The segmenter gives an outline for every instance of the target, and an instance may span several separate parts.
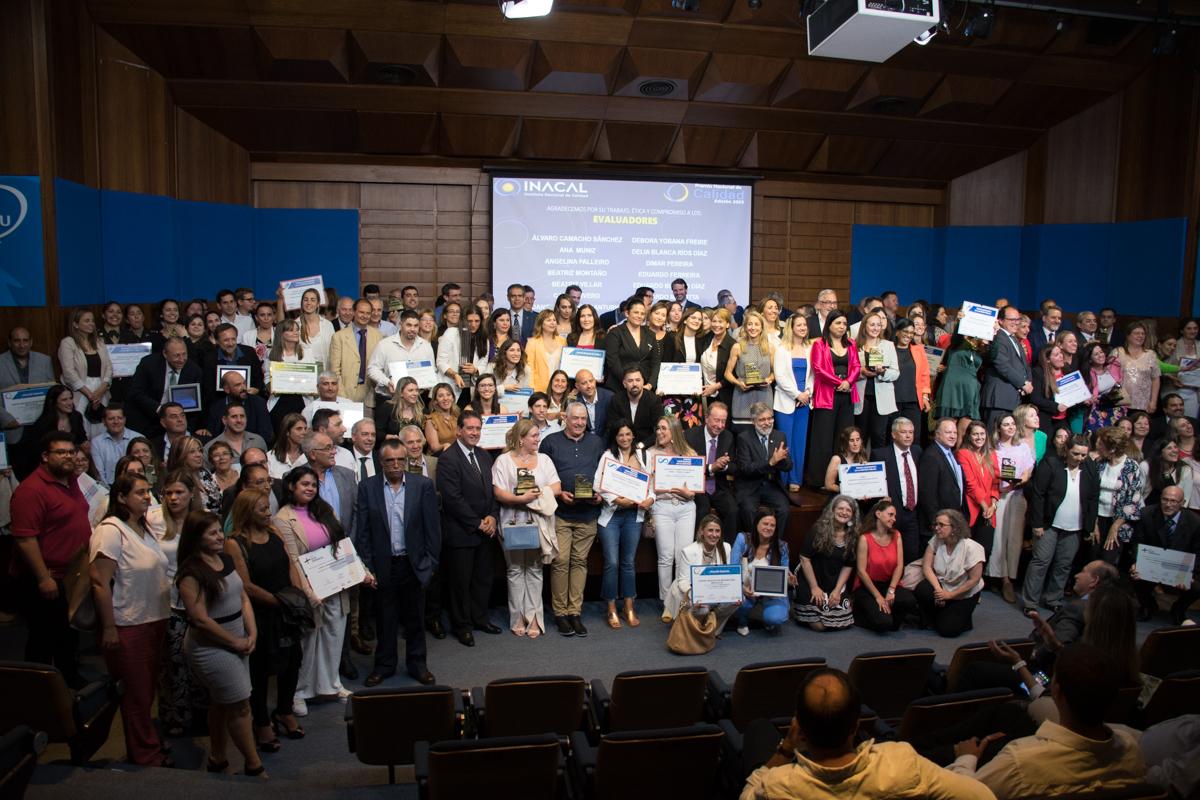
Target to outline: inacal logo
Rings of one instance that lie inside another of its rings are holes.
[[[24,221],[28,211],[28,203],[23,193],[12,186],[0,184],[0,240],[16,231]],[[15,199],[16,205],[14,214],[13,203],[9,198],[9,194]]]

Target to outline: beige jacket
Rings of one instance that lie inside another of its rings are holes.
[[[282,534],[288,556],[299,572],[303,585],[302,587],[314,607],[320,603],[313,591],[299,563],[299,557],[308,552],[308,547],[302,524],[299,520],[292,506],[289,504],[282,507],[274,518],[275,527]],[[348,603],[348,590],[343,590],[340,594],[343,604]]]
[[[69,336],[62,338],[58,351],[58,356],[62,371],[62,382],[73,390],[77,391],[86,384],[87,376],[87,368],[86,355],[73,338]],[[97,350],[101,365],[100,381],[105,384],[111,384],[112,378],[112,368],[107,349],[103,343],[99,343]]]

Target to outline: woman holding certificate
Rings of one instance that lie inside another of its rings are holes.
[[[499,350],[496,358],[489,368],[491,373],[495,378],[497,394],[502,398],[507,391],[531,388],[530,378],[531,374],[526,364],[523,345],[517,338],[506,340]]]
[[[790,571],[788,547],[777,534],[777,519],[773,509],[761,505],[755,513],[751,531],[739,533],[732,547],[731,562],[742,565],[745,599],[736,613],[736,627],[739,635],[747,636],[749,632],[748,623],[749,614],[756,605],[762,605],[762,618],[765,629],[769,635],[779,635],[781,625],[788,619],[789,607],[787,596],[757,596],[753,590],[754,582],[753,578],[756,567],[771,566],[784,568],[787,572],[787,581],[791,586],[797,583],[796,576]]]
[[[1069,406],[1057,399],[1058,391],[1057,380],[1065,374],[1066,357],[1061,347],[1055,342],[1043,347],[1037,357],[1037,364],[1033,367],[1031,380],[1033,391],[1028,400],[1038,409],[1040,429],[1052,436],[1054,429],[1068,427],[1067,416]]]
[[[294,363],[313,359],[306,358],[307,350],[301,342],[301,323],[295,319],[284,319],[276,327],[273,343],[269,352],[265,373],[268,389],[270,388],[271,371],[270,366],[273,362]],[[273,393],[267,402],[272,422],[277,428],[282,420],[293,413],[298,414],[302,412],[304,407],[304,396],[295,394],[281,394]]]
[[[604,561],[601,589],[601,595],[607,604],[607,622],[611,629],[619,629],[621,624],[616,605],[618,598],[623,599],[624,616],[630,627],[637,627],[640,623],[634,611],[636,592],[635,556],[646,511],[652,507],[655,498],[648,492],[642,500],[622,496],[606,486],[605,473],[612,462],[642,473],[648,472],[639,448],[635,448],[635,435],[628,421],[622,420],[613,431],[610,449],[600,460],[593,482],[603,503],[597,523]]]
[[[709,514],[701,518],[694,541],[681,550],[676,566],[676,577],[666,597],[663,622],[671,622],[684,610],[691,606],[691,567],[725,565],[731,563],[731,545],[723,540],[721,520],[716,514]],[[716,633],[720,632],[726,622],[740,607],[740,602],[708,607],[716,613]]]
[[[566,343],[565,338],[559,334],[559,323],[554,311],[546,310],[539,313],[535,321],[533,334],[525,345],[525,361],[530,375],[528,384],[536,391],[545,392],[548,388],[551,374],[558,369],[562,349]]]
[[[693,306],[683,315],[679,328],[660,341],[663,346],[661,363],[700,363],[709,336],[702,332],[702,309]],[[703,386],[698,395],[662,395],[665,413],[678,417],[685,429],[701,425],[703,421],[705,400],[718,392],[720,388],[720,383],[710,383]]]
[[[683,456],[695,457],[696,453],[686,442],[680,424],[675,417],[659,417],[655,425],[655,445],[646,452],[646,460],[653,477],[652,491],[655,497],[651,510],[651,522],[654,526],[660,601],[664,601],[675,575],[674,568],[679,552],[694,538],[696,509],[693,490],[657,476],[657,457]]]
[[[728,310],[720,308],[713,311],[709,325],[709,335],[705,337],[703,351],[700,360],[705,388],[728,408],[732,405],[733,385],[725,377],[726,368],[734,343],[729,331],[733,325],[733,319]]]
[[[856,425],[864,431],[872,448],[883,448],[888,442],[888,426],[891,416],[897,412],[894,383],[900,375],[895,344],[883,337],[887,327],[887,317],[881,312],[873,312],[862,320],[855,342],[861,360],[861,371],[857,382],[858,398],[854,405]]]
[[[837,445],[826,469],[824,487],[825,491],[840,494],[842,490],[840,483],[840,465],[866,464],[870,459],[870,451],[863,433],[858,427],[850,426],[841,430],[837,438]]]
[[[1026,520],[1027,506],[1024,489],[1030,478],[1035,464],[1033,449],[1017,438],[1017,424],[1012,414],[1005,414],[997,420],[994,432],[994,448],[1000,467],[1000,495],[995,514],[995,534],[991,553],[985,568],[986,577],[1001,579],[1001,593],[1006,603],[1016,603],[1016,597],[1013,582],[1017,577]]]
[[[107,350],[96,334],[95,314],[90,309],[76,309],[71,313],[68,336],[61,340],[57,355],[62,369],[62,382],[74,391],[75,408],[85,417],[85,429],[90,439],[104,434],[103,407],[109,400],[108,391],[112,381],[112,366]]]
[[[747,310],[744,315],[743,323],[737,342],[733,345],[723,377],[734,385],[733,402],[730,414],[735,431],[747,428],[753,424],[750,408],[756,401],[770,404],[773,379],[773,346],[767,335],[766,321],[758,311]]]
[[[328,349],[334,333],[332,323],[320,314],[320,306],[323,300],[316,288],[309,288],[304,291],[301,297],[301,306],[297,320],[300,325],[300,340],[309,356],[308,360],[328,365]],[[279,292],[279,305],[283,306],[281,285]],[[283,317],[284,311],[281,307],[278,314]]]
[[[800,569],[803,579],[797,582],[792,613],[795,620],[815,631],[836,630],[851,627],[854,623],[848,584],[853,574],[857,545],[859,511],[857,502],[847,495],[836,495],[825,507],[800,549]]]
[[[809,409],[812,398],[813,373],[810,367],[811,351],[807,319],[803,314],[794,314],[789,319],[780,344],[774,352],[773,372],[776,380],[774,398],[775,427],[784,433],[791,458],[792,467],[785,477],[789,491],[797,492],[804,482],[804,468],[809,420]]]
[[[808,464],[809,483],[813,486],[824,486],[825,470],[833,454],[836,432],[853,425],[853,408],[858,400],[857,382],[861,369],[856,344],[847,334],[848,326],[846,316],[835,309],[828,314],[823,335],[812,343],[811,362],[814,373],[813,386],[813,417]]]
[[[506,528],[534,525],[538,530],[539,546],[526,549],[514,549],[506,542],[503,551],[507,567],[509,626],[514,635],[534,639],[544,633],[543,574],[544,566],[553,560],[554,552],[549,550],[548,542],[556,543],[553,511],[547,513],[546,496],[552,498],[559,489],[558,472],[549,456],[539,453],[540,431],[531,420],[521,419],[507,432],[505,450],[494,462],[492,468],[493,491],[500,508],[500,538],[504,543]]]

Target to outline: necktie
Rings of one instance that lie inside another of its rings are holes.
[[[367,469],[367,457],[360,457],[359,460],[360,461],[359,476],[360,480],[365,480],[369,477]]]
[[[1164,522],[1164,543],[1169,547],[1171,543],[1171,539],[1173,535],[1176,525],[1174,518],[1167,518]]]
[[[1056,332],[1054,331],[1050,331],[1048,335],[1048,341],[1052,343],[1055,339]]]
[[[364,328],[358,331],[358,352],[360,361],[358,373],[358,383],[362,385],[365,381],[367,355],[366,350],[366,333]]]
[[[170,370],[169,377],[169,386],[172,387],[176,386],[178,381],[178,373],[174,370]]]
[[[903,451],[902,457],[904,468],[905,490],[905,501],[904,506],[906,510],[912,511],[916,508],[915,485],[910,464],[910,456],[909,451]]]
[[[770,458],[770,451],[768,437],[766,436],[759,436],[768,459]]]
[[[472,449],[468,453],[468,458],[471,465],[482,478],[482,473],[479,466],[474,453]]]
[[[711,466],[716,459],[717,441],[717,437],[713,437],[710,441],[708,451],[708,464]],[[705,492],[711,495],[715,492],[716,485],[715,474],[710,474],[705,483]]]

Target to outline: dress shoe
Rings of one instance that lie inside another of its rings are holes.
[[[362,655],[371,655],[373,652],[373,647],[363,641],[361,637],[357,634],[355,634],[350,637],[350,648],[355,652]]]
[[[475,641],[472,632],[468,631],[464,631],[456,634],[456,637],[461,644],[468,647],[475,647]]]
[[[342,658],[339,667],[339,674],[344,678],[348,680],[355,680],[359,678],[359,673],[350,658],[347,656]]]
[[[475,625],[473,630],[495,635],[500,634],[503,630],[499,627],[490,623],[485,623],[481,625]]]
[[[427,626],[428,632],[436,639],[441,640],[446,638],[447,634],[441,622],[439,621],[432,621]]]
[[[588,631],[582,622],[580,615],[573,615],[569,618],[574,634],[578,637],[585,637],[588,635]]]
[[[435,676],[424,666],[409,668],[409,675],[420,684],[425,685],[432,685],[436,683]]]
[[[556,626],[559,633],[563,636],[569,637],[575,635],[575,630],[569,618],[565,616],[556,617]]]
[[[377,672],[373,672],[364,680],[364,687],[371,688],[377,686],[389,677],[391,677]]]

